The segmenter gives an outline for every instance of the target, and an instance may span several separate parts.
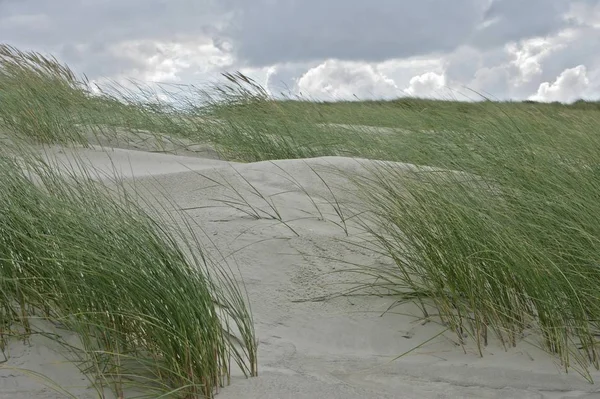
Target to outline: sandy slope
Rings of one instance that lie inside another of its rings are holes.
[[[591,385],[575,373],[563,374],[552,358],[525,342],[505,352],[496,342],[487,347],[481,359],[472,345],[467,345],[465,354],[452,335],[442,335],[395,362],[390,360],[436,335],[443,328],[435,322],[423,323],[417,318],[421,315],[410,305],[399,306],[382,315],[395,301],[391,298],[339,297],[325,301],[302,301],[339,292],[350,282],[364,281],[364,277],[336,272],[348,266],[344,262],[385,267],[388,261],[350,243],[361,239],[359,230],[350,224],[348,238],[333,209],[323,199],[317,202],[324,219],[306,195],[290,179],[291,175],[314,197],[331,198],[327,189],[308,166],[315,168],[330,182],[340,201],[351,202],[356,199],[344,178],[322,168],[332,166],[355,174],[362,170],[358,162],[344,158],[327,158],[256,163],[243,165],[220,161],[117,149],[107,152],[97,149],[75,150],[93,165],[110,172],[115,168],[127,176],[136,176],[136,189],[145,196],[165,191],[198,225],[198,234],[208,244],[209,238],[233,266],[237,266],[248,290],[259,340],[259,377],[247,380],[237,376],[217,397],[224,398],[493,398],[600,398],[600,385]],[[0,398],[60,397],[30,378],[6,367],[32,368],[69,387],[77,397],[94,397],[94,392],[86,388],[85,377],[61,359],[59,350],[37,336],[28,344],[10,342],[11,358],[0,369]],[[210,179],[230,182],[238,189],[244,190],[253,206],[271,212],[265,201],[253,194],[241,175],[264,195],[282,194],[273,197],[275,205],[289,226],[268,218],[254,219],[240,211],[225,207],[216,200],[233,194],[232,190],[214,184]],[[49,155],[65,161],[74,151],[54,149]]]

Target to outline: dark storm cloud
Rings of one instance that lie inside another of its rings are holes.
[[[439,51],[449,51],[469,39],[474,28],[480,21],[486,5],[480,0],[422,0],[418,1],[382,0],[363,1],[355,0],[264,0],[243,2],[229,0],[231,6],[237,5],[240,11],[234,25],[229,32],[233,39],[239,56],[254,65],[267,65],[283,61],[304,62],[326,58],[377,61]]]
[[[184,36],[210,36],[216,44],[233,42],[233,49],[241,62],[255,67],[287,62],[308,62],[330,58],[349,60],[379,61],[425,54],[449,52],[466,43],[479,48],[490,48],[510,41],[555,32],[567,23],[563,17],[572,2],[568,0],[369,0],[103,0],[0,0],[0,41],[64,52],[71,57],[78,56],[70,49],[61,47],[77,42],[100,48],[125,40],[169,40]]]
[[[139,39],[167,39],[182,35],[206,34],[211,32],[216,28],[214,22],[217,17],[223,19],[224,10],[219,11],[214,0],[55,0],[51,1],[39,0],[5,0],[0,6],[0,42],[13,41],[34,43],[39,46],[56,46],[70,42],[96,42],[111,43],[115,41]]]
[[[484,25],[473,37],[472,44],[482,47],[487,48],[535,36],[545,36],[555,33],[562,28],[568,25],[568,21],[564,17],[569,10],[574,1],[564,0],[493,0],[484,14]],[[489,26],[485,26],[485,22],[489,23]]]
[[[259,66],[282,62],[304,62],[327,58],[335,58],[346,60],[380,61],[393,58],[401,58],[424,54],[449,52],[464,44],[469,44],[479,48],[489,49],[512,41],[555,33],[568,24],[564,17],[573,1],[565,0],[422,0],[418,1],[394,0],[260,0],[256,1],[228,0],[229,8],[239,10],[235,23],[228,32],[233,37],[238,55],[252,64]],[[583,0],[589,4],[597,1]]]

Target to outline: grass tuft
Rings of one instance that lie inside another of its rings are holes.
[[[257,374],[256,347],[250,313],[241,291],[228,270],[209,260],[185,227],[168,228],[175,224],[150,213],[123,191],[113,189],[86,176],[73,173],[67,178],[52,165],[27,154],[21,162],[9,157],[0,159],[3,174],[0,178],[0,289],[0,332],[3,341],[20,331],[25,336],[38,333],[33,320],[46,320],[78,335],[81,344],[67,347],[71,357],[78,360],[82,370],[92,375],[99,387],[112,389],[119,398],[129,389],[141,389],[152,397],[210,397],[229,381],[233,361],[247,377]]]

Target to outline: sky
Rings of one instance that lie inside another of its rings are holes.
[[[573,102],[578,99],[600,100],[600,0],[239,0],[0,0],[0,43],[52,55],[92,81],[101,83],[108,80],[123,82],[130,78],[147,82],[197,84],[218,81],[221,73],[239,71],[253,78],[274,95],[284,94],[322,100],[393,98],[409,95],[430,98],[477,99],[479,95],[499,99]]]

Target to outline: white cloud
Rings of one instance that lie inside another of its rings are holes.
[[[597,81],[596,71],[600,72],[600,30],[592,28],[576,28],[570,27],[548,36],[531,38],[506,44],[498,49],[482,52],[472,48],[460,49],[445,57],[445,66],[448,85],[454,89],[465,86],[489,97],[501,99],[525,99],[536,94],[542,82],[552,82],[564,71],[576,65],[585,65],[589,79],[592,83]],[[588,89],[587,95],[593,97],[593,93]]]
[[[393,80],[398,87],[403,88],[408,87],[411,79],[416,76],[429,72],[434,72],[439,74],[443,74],[445,70],[443,59],[439,56],[419,57],[414,57],[406,59],[394,59],[382,62],[374,65],[375,69],[380,73]]]
[[[414,77],[410,80],[408,88],[404,90],[407,95],[418,97],[423,97],[442,98],[444,94],[444,89],[446,89],[446,79],[444,74],[432,72],[428,72]]]
[[[277,74],[277,66],[271,66],[267,68],[265,79],[264,87],[267,91],[267,93],[272,94],[270,89],[271,81],[270,83],[271,78]]]
[[[120,70],[113,72],[110,77],[116,80],[123,80],[129,78],[149,82],[177,83],[181,82],[190,83],[205,80],[221,70],[225,70],[233,65],[234,61],[233,56],[215,45],[210,39],[203,38],[175,41],[135,40],[117,43],[105,49],[106,58],[118,61],[121,66]],[[83,51],[89,52],[90,48]]]
[[[555,37],[537,37],[522,41],[519,43],[510,43],[506,45],[506,51],[513,60],[508,64],[515,67],[519,71],[518,75],[514,77],[513,82],[516,86],[526,84],[542,74],[542,62],[554,52],[559,51],[566,46],[565,39],[559,35]]]
[[[588,79],[586,67],[583,64],[576,67],[564,70],[556,79],[553,83],[544,82],[540,85],[536,94],[530,97],[530,100],[552,102],[552,101],[571,102],[581,98],[588,91],[590,84],[590,80]]]
[[[310,69],[300,77],[297,83],[297,89],[301,94],[310,98],[331,100],[340,99],[352,99],[389,98],[398,97],[401,93],[394,81],[369,64],[334,60],[328,60]]]

